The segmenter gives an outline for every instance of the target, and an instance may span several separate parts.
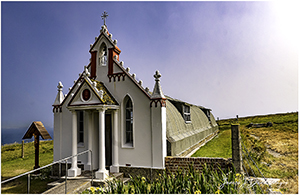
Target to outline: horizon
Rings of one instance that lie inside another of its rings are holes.
[[[161,86],[165,95],[196,105],[211,108],[215,119],[226,119],[251,116],[298,112],[298,24],[298,13],[293,2],[275,2],[268,2],[1,2],[1,130],[23,128],[30,125],[33,121],[42,121],[46,128],[53,128],[53,118],[52,105],[57,94],[57,85],[60,80],[64,86],[63,93],[66,94],[84,68],[89,62],[89,46],[99,34],[103,22],[100,15],[105,11],[109,13],[106,22],[109,31],[118,42],[118,46],[121,50],[120,61],[124,61],[124,67],[130,67],[130,73],[135,73],[137,80],[143,80],[143,86],[152,90],[154,85],[154,72],[159,69],[161,76]]]

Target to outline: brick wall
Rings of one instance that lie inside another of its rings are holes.
[[[133,178],[139,176],[144,177],[148,180],[151,180],[157,178],[159,174],[163,174],[164,169],[155,169],[147,168],[129,167],[119,167],[119,171],[125,175],[123,176],[129,178],[131,175]]]
[[[230,167],[232,167],[231,159],[218,158],[198,157],[175,157],[167,156],[165,159],[165,165],[166,171],[172,172],[176,172],[178,169],[183,170],[188,170],[189,166],[193,164],[195,170],[202,170],[204,166],[204,164],[207,164],[208,166],[212,166],[216,169],[219,165],[223,171],[224,170]]]

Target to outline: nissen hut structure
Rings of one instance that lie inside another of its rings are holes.
[[[84,67],[84,71],[79,76],[65,96],[62,91],[63,85],[59,82],[57,96],[53,105],[54,119],[54,161],[59,160],[86,150],[92,150],[92,156],[88,153],[72,158],[71,167],[68,171],[68,176],[74,177],[82,173],[77,164],[82,164],[85,170],[91,170],[91,163],[93,163],[93,169],[96,170],[95,177],[99,179],[105,179],[109,172],[119,172],[121,167],[140,168],[163,169],[165,165],[165,156],[170,155],[174,156],[183,155],[193,148],[200,142],[217,131],[218,127],[210,109],[190,104],[168,97],[163,94],[160,82],[161,74],[157,70],[154,75],[154,88],[152,92],[142,86],[142,81],[136,81],[136,75],[130,73],[130,69],[124,67],[124,63],[119,60],[121,51],[117,46],[117,41],[112,39],[112,35],[104,24],[100,30],[100,34],[90,48],[91,59],[89,65]]]

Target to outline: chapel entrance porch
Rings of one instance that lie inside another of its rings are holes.
[[[91,164],[93,164],[93,170],[97,170],[95,173],[95,179],[103,180],[109,176],[109,172],[119,172],[118,161],[118,106],[101,106],[101,107],[90,109],[86,109],[81,108],[80,110],[85,112],[85,116],[84,121],[86,124],[84,125],[87,136],[87,142],[88,143],[84,144],[87,149],[92,151],[92,158],[90,153],[88,153],[87,163],[85,163],[84,170],[91,170],[92,168]],[[78,125],[77,117],[77,113],[78,109],[71,110],[73,115],[72,120],[72,155],[76,155],[78,153],[77,130],[77,123]],[[76,177],[81,174],[81,170],[78,165],[77,157],[72,157],[72,167],[68,171],[68,175],[71,177]]]

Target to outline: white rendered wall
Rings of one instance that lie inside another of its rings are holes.
[[[55,112],[54,115],[54,129],[53,148],[55,152],[53,154],[53,160],[56,161],[60,159],[61,146],[60,143],[61,138],[60,137],[61,130],[60,129],[60,119],[61,113],[59,112]]]
[[[97,80],[102,81],[120,105],[119,116],[119,141],[120,139],[119,148],[119,165],[124,166],[127,164],[131,164],[131,166],[140,166],[151,167],[151,146],[150,113],[150,100],[132,80],[126,76],[124,82],[121,77],[119,82],[117,78],[114,83],[113,78],[110,83],[107,74],[108,70],[108,66],[104,67],[97,66]],[[133,104],[133,147],[127,147],[124,142],[125,124],[125,118],[124,113],[125,105],[123,105],[123,99],[128,95],[130,96]]]

